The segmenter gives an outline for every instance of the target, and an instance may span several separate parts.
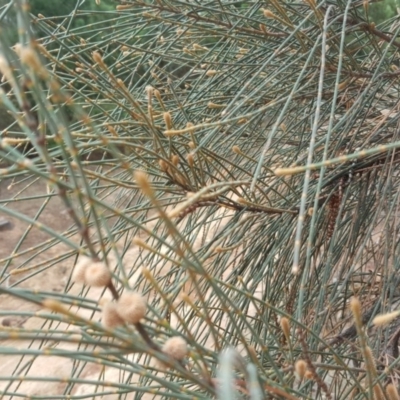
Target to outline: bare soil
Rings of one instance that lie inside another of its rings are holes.
[[[55,262],[53,266],[48,266],[49,260],[55,260],[68,250],[67,246],[59,243],[54,245],[50,245],[51,236],[47,233],[30,224],[4,212],[0,211],[0,217],[3,221],[7,221],[0,230],[0,285],[4,287],[15,286],[46,291],[61,291],[64,286],[71,267],[71,261]],[[49,200],[45,194],[47,189],[45,183],[32,179],[19,182],[15,180],[0,180],[0,196],[1,206],[37,221],[59,233],[65,231],[71,224],[69,216],[65,214],[63,205],[59,197],[54,196]],[[0,310],[32,310],[35,306],[22,300],[3,294],[0,298]],[[0,323],[7,325],[23,324],[23,319],[12,317],[0,317]],[[26,271],[15,274],[18,271]]]
[[[0,224],[0,288],[17,287],[50,292],[58,292],[63,291],[71,273],[75,259],[71,248],[53,239],[53,236],[27,221],[0,211],[0,219],[9,223]],[[64,378],[78,375],[73,360],[66,357],[50,356],[24,356],[24,362],[20,365],[21,356],[17,355],[4,356],[4,351],[0,358],[0,376],[12,376],[35,377],[35,379],[12,382],[0,381],[0,400],[12,398],[6,395],[1,396],[1,392],[7,390],[8,393],[22,393],[26,396],[45,396],[58,395],[66,392],[73,395],[88,395],[97,389],[93,384],[76,383],[70,391]],[[60,234],[64,235],[73,225],[60,198],[56,195],[49,197],[46,184],[32,178],[21,182],[10,180],[0,180],[0,206],[38,222]],[[41,307],[7,294],[0,294],[0,327],[7,332],[10,327],[24,327],[27,331],[44,329],[45,318],[41,318]],[[117,368],[109,368],[103,369],[101,365],[87,362],[79,373],[79,378],[93,382],[106,380],[118,382],[121,378],[121,371]],[[12,349],[38,349],[45,345],[40,341],[22,340],[12,336],[6,340],[0,340],[0,347]],[[138,256],[138,248],[132,245],[123,255],[124,264],[128,272]],[[85,295],[96,301],[102,300],[109,301],[108,292],[104,296],[102,288],[92,288]],[[205,240],[210,240],[215,234],[214,229],[208,229],[204,235],[200,235],[196,246]],[[76,351],[76,344],[57,344],[58,349]],[[116,394],[109,394],[103,396],[104,400],[115,400],[120,397]],[[69,293],[79,295],[81,286],[75,284]],[[168,273],[168,265],[155,271],[161,276]],[[62,323],[57,329],[64,330],[74,329],[74,326]],[[38,312],[29,318],[16,314],[26,312]],[[40,377],[54,377],[60,380],[39,380]],[[140,273],[140,269],[131,277],[132,284]],[[97,311],[91,318],[97,321],[101,318]],[[72,241],[79,244],[79,237],[71,236]],[[131,393],[126,400],[134,399],[135,394]],[[112,194],[121,200],[122,193]],[[106,200],[112,202],[116,199],[111,196]],[[89,319],[79,308],[79,314]],[[30,369],[22,367],[31,362]],[[155,398],[146,394],[143,399]],[[132,385],[138,377],[132,377]],[[116,243],[118,249],[123,243]],[[112,266],[116,260],[109,260]]]

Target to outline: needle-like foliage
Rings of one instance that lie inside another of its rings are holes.
[[[71,14],[53,18],[30,15],[27,2],[15,0],[1,9],[0,19],[17,11],[19,43],[9,43],[1,33],[0,71],[2,76],[1,102],[14,121],[0,133],[0,213],[25,229],[0,261],[0,301],[1,331],[0,399],[164,398],[181,399],[237,398],[266,399],[397,399],[399,321],[395,312],[373,324],[374,316],[396,311],[399,294],[399,93],[399,18],[394,18],[377,27],[369,17],[369,1],[339,1],[123,0],[97,24],[75,28],[72,21],[83,13],[80,0]],[[60,268],[64,273],[61,291],[49,291],[45,279]],[[33,214],[21,211],[21,202],[40,204]],[[68,220],[62,225],[52,224],[51,213]],[[10,315],[25,322],[10,326]],[[2,306],[12,298],[21,307]],[[33,184],[43,189],[32,195]],[[19,188],[8,196],[10,186]]]

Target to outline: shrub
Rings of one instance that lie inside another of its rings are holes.
[[[105,21],[82,28],[44,17],[30,17],[22,0],[16,0],[20,42],[12,49],[2,36],[0,67],[5,85],[0,98],[25,135],[21,139],[10,136],[6,128],[1,135],[0,156],[8,165],[0,171],[2,195],[0,210],[22,228],[16,241],[3,249],[0,290],[3,303],[0,353],[5,361],[0,374],[3,398],[155,398],[194,399],[223,398],[350,399],[398,398],[397,379],[399,324],[396,312],[399,280],[398,184],[399,174],[398,32],[400,26],[397,17],[377,26],[370,22],[368,2],[227,1],[126,0],[105,14]],[[31,27],[44,33],[35,41]],[[29,142],[32,147],[28,155],[20,147]],[[59,278],[58,292],[49,284]],[[22,204],[35,204],[38,209],[22,208]],[[40,193],[32,193],[32,185],[39,185]],[[9,196],[4,188],[17,188]],[[377,314],[389,314],[374,321]]]

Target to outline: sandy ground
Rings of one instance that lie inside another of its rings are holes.
[[[74,257],[68,257],[72,250],[64,244],[52,243],[52,236],[14,216],[1,211],[0,216],[0,287],[17,287],[50,292],[63,292],[73,267]],[[63,211],[65,207],[59,197],[54,196],[49,199],[47,195],[40,197],[47,190],[46,185],[39,181],[32,180],[20,182],[3,179],[0,183],[0,196],[1,206],[34,219],[61,234],[66,232],[72,225],[71,218]],[[40,356],[35,358],[25,357],[24,362],[20,364],[21,357],[17,355],[6,356],[0,350],[0,377],[18,375],[41,377],[67,377],[73,375],[74,366],[72,360],[62,357],[53,357]],[[40,306],[6,294],[0,294],[0,328],[7,332],[12,328],[42,329],[45,320],[39,317],[11,315],[15,313],[28,312],[43,312]],[[31,381],[10,383],[0,380],[0,400],[12,399],[11,392],[23,393],[27,396],[49,396],[69,392],[65,382],[35,380]],[[86,363],[79,373],[79,378],[95,381],[106,378],[116,383],[120,378],[118,370],[107,369],[105,372],[100,365]],[[40,340],[33,343],[29,340],[0,340],[0,347],[18,349],[39,349],[43,344]],[[93,385],[76,384],[70,392],[75,395],[91,393],[96,390]],[[96,300],[110,297],[106,291],[106,296],[102,295],[103,289],[90,289],[86,297]],[[61,344],[56,347],[66,350],[76,350],[76,344]],[[73,325],[61,324],[56,329],[63,330],[75,330]],[[78,295],[81,289],[81,285],[74,285],[70,293]],[[130,254],[126,254],[123,260],[137,256],[137,249]],[[112,400],[119,397],[110,393],[101,398]],[[79,243],[79,237],[70,237],[72,241]],[[100,316],[98,312],[93,318],[99,320]],[[31,367],[26,367],[27,363],[32,363]],[[80,316],[85,316],[80,309]],[[12,202],[5,202],[9,198]]]
[[[46,262],[60,256],[69,249],[61,243],[45,249],[49,244],[37,247],[51,239],[50,235],[31,225],[5,213],[0,211],[0,217],[8,221],[9,225],[0,231],[0,266],[1,276],[0,284],[4,286],[15,285],[48,291],[61,291],[65,285],[67,272],[71,267],[71,262],[65,261],[58,263],[47,269]],[[46,193],[46,186],[41,182],[32,180],[19,183],[11,180],[1,180],[0,185],[0,197],[1,205],[32,218],[38,215],[38,221],[60,233],[67,229],[71,224],[69,216],[65,214],[61,200],[57,196],[53,196],[48,203],[46,198],[37,198],[42,193]],[[32,305],[18,299],[5,295],[0,295],[1,309],[23,310],[27,308],[32,309]],[[19,318],[0,317],[3,324],[18,324],[22,322]],[[28,270],[24,273],[9,276],[9,273],[20,269]],[[33,265],[43,264],[43,267],[29,270]],[[13,203],[3,203],[9,199],[13,199]],[[13,260],[9,261],[12,254]],[[28,276],[28,280],[22,281]],[[32,199],[26,198],[37,196]]]
[[[52,245],[52,236],[26,222],[2,212],[0,216],[0,221],[6,221],[10,224],[0,225],[0,287],[18,287],[51,292],[59,292],[63,291],[73,268],[74,257],[68,257],[72,250],[64,244],[56,243]],[[66,393],[76,395],[87,395],[97,389],[94,385],[77,384],[69,391],[66,383],[61,381],[61,378],[74,376],[94,382],[107,380],[115,382],[121,381],[121,370],[112,368],[103,369],[100,364],[84,363],[78,375],[72,360],[68,358],[40,356],[30,360],[33,364],[26,370],[19,364],[21,356],[3,356],[0,361],[0,377],[16,375],[42,377],[50,376],[60,378],[60,381],[40,381],[36,380],[12,383],[8,388],[9,382],[0,380],[0,400],[13,398],[8,393],[16,392],[31,396],[46,396]],[[47,191],[46,185],[41,182],[32,180],[21,182],[2,180],[0,184],[0,196],[1,206],[35,219],[58,233],[65,233],[72,225],[71,219],[64,211],[64,206],[59,197],[40,196]],[[0,328],[7,332],[11,328],[42,329],[44,321],[39,315],[27,317],[10,314],[27,311],[42,312],[41,307],[5,294],[0,294]],[[42,341],[16,340],[0,340],[0,347],[19,349],[39,349]],[[138,256],[138,249],[136,245],[125,252],[123,260],[129,270]],[[85,296],[97,301],[102,297],[102,289],[91,289]],[[70,350],[76,349],[77,344],[57,344],[57,349]],[[69,294],[79,295],[82,286],[74,285]],[[117,394],[106,394],[102,398],[108,400],[119,399]],[[71,325],[61,324],[57,329],[77,329]],[[92,318],[98,321],[101,315],[97,312]],[[72,242],[79,243],[79,237],[71,237]],[[128,377],[131,385],[138,377]],[[213,230],[209,230],[206,236],[213,236]],[[145,395],[142,399],[149,399],[154,397]],[[133,398],[136,394],[132,393],[126,399]],[[159,270],[160,275],[168,272]],[[2,391],[7,391],[6,395],[1,395]],[[207,238],[200,235],[202,241]],[[83,316],[81,308],[78,313]]]
[[[68,255],[74,252],[67,246],[59,243],[52,244],[52,236],[45,232],[15,217],[0,212],[0,287],[19,287],[50,292],[63,292],[73,267],[74,258]],[[128,380],[130,385],[137,383],[137,377],[124,377],[119,369],[109,367],[104,369],[100,364],[83,363],[78,374],[72,360],[68,358],[39,356],[32,361],[31,369],[23,369],[19,363],[21,356],[3,356],[0,348],[0,377],[16,375],[20,376],[55,377],[60,379],[53,381],[44,381],[36,380],[21,382],[16,381],[9,387],[7,381],[0,380],[0,400],[12,399],[10,395],[1,395],[2,391],[23,393],[27,396],[46,396],[66,393],[78,396],[87,396],[100,387],[92,384],[82,383],[72,385],[70,392],[63,378],[74,377],[93,382],[119,382]],[[0,205],[34,219],[58,233],[65,233],[73,224],[58,196],[47,197],[47,185],[35,180],[19,182],[4,179],[0,184]],[[41,329],[44,321],[40,316],[23,317],[11,314],[26,311],[40,311],[41,307],[8,295],[0,294],[0,327],[7,331],[12,327],[22,327],[26,329]],[[42,344],[38,340],[33,344],[28,340],[0,340],[0,347],[22,349],[39,349]],[[132,246],[124,255],[123,260],[128,271],[138,257],[138,249]],[[102,296],[100,289],[91,289],[85,296],[97,302]],[[77,344],[57,344],[57,349],[72,351],[76,349]],[[379,242],[382,226],[378,226],[373,236],[374,241]],[[109,393],[101,397],[106,400],[115,400],[120,397],[116,394]],[[206,231],[205,240],[210,240],[216,233],[214,228]],[[79,295],[81,288],[75,284],[69,293]],[[57,329],[72,330],[75,326],[60,324]],[[91,317],[98,321],[100,317],[100,312]],[[133,399],[136,393],[131,393],[125,400]],[[198,245],[203,241],[203,235],[199,234]],[[76,243],[80,242],[78,237],[70,237]],[[160,277],[168,272],[159,270]],[[154,397],[146,394],[143,399],[149,399]],[[120,243],[116,243],[118,250],[121,255]],[[112,201],[119,195],[115,195],[107,200]],[[1,221],[6,221],[10,224],[2,225]],[[81,309],[76,311],[84,316]]]
[[[55,259],[68,250],[64,244],[58,244],[50,247],[46,244],[51,238],[48,234],[33,226],[14,217],[2,212],[0,218],[9,223],[0,230],[0,286],[5,287],[15,286],[52,292],[63,290],[71,268],[71,261],[67,260],[48,267],[47,261]],[[48,201],[44,198],[37,197],[46,192],[45,184],[33,180],[21,182],[3,179],[0,183],[0,205],[35,219],[58,232],[66,230],[71,224],[69,217],[62,211],[63,207],[59,198],[55,196]],[[5,294],[0,294],[0,311],[7,313],[14,313],[40,310],[39,306]],[[0,324],[6,328],[13,327],[36,328],[44,322],[38,318],[30,318],[23,316],[11,315],[0,315]],[[49,363],[49,358],[37,359],[34,371],[40,375],[49,375],[49,365],[52,372],[62,368],[66,372],[62,366],[68,364],[63,360],[53,360]],[[58,383],[49,386],[46,382],[31,382],[26,390],[27,395],[51,393],[59,392]],[[6,356],[2,355],[0,365],[0,376],[9,376],[13,374],[20,358],[19,356]],[[20,348],[28,346],[30,342],[12,341],[0,341],[0,346]],[[8,275],[14,271],[23,269],[27,271],[16,275]],[[7,382],[1,381],[0,386],[0,391],[6,389]],[[9,199],[13,199],[12,203],[3,203]],[[31,269],[35,265],[42,265],[42,267]],[[5,395],[0,397],[6,399],[12,397]],[[13,261],[9,260],[13,254]]]
[[[71,250],[68,246],[59,243],[51,244],[52,236],[26,222],[2,212],[0,216],[0,287],[19,287],[50,292],[63,292],[73,267],[74,257],[69,257]],[[35,377],[35,380],[22,382],[17,381],[8,386],[9,382],[0,380],[0,400],[15,398],[8,394],[14,392],[23,393],[27,396],[48,396],[67,393],[78,396],[88,396],[96,390],[112,391],[113,388],[102,387],[100,381],[137,383],[138,375],[132,377],[121,375],[121,369],[108,367],[104,368],[96,363],[81,363],[79,373],[70,358],[53,356],[41,356],[34,358],[25,357],[25,364],[31,363],[30,368],[25,368],[20,365],[21,356],[4,356],[0,348],[0,377],[13,376]],[[65,234],[72,225],[71,219],[64,211],[64,206],[59,197],[40,196],[47,191],[46,185],[38,181],[15,182],[10,180],[2,180],[0,184],[0,205],[39,221],[56,232]],[[0,328],[6,331],[13,327],[22,327],[28,330],[42,328],[44,320],[40,315],[28,317],[10,315],[14,312],[35,311],[41,312],[41,307],[8,295],[0,294]],[[40,349],[41,341],[17,340],[16,339],[0,340],[0,347],[19,349]],[[123,261],[129,271],[129,266],[133,265],[138,256],[138,248],[131,247],[124,255]],[[70,391],[65,379],[77,377],[86,382],[98,382],[99,385],[80,383],[72,385]],[[85,296],[97,302],[102,296],[102,289],[91,289]],[[74,343],[62,343],[57,345],[57,349],[75,351],[78,345]],[[106,400],[119,400],[119,395],[111,392],[99,398]],[[61,323],[56,329],[68,331],[77,327]],[[210,229],[203,240],[209,240],[215,235],[215,229]],[[75,284],[69,294],[79,295],[81,288]],[[379,241],[381,227],[377,227],[374,240]],[[54,381],[36,380],[50,376],[59,379]],[[135,393],[131,393],[124,399],[129,400],[135,398]],[[90,316],[98,321],[101,313]],[[89,316],[82,313],[82,309],[75,309],[81,316]],[[79,237],[71,237],[72,241],[79,243]],[[141,398],[147,400],[155,396],[145,395]],[[2,225],[1,221],[6,221],[10,224]],[[159,270],[160,275],[168,272]],[[1,391],[8,391],[3,397]],[[203,239],[199,234],[199,243]],[[8,198],[13,202],[7,203]]]

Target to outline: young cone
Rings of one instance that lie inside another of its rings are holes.
[[[136,324],[145,316],[147,309],[147,304],[145,300],[139,293],[133,292],[129,292],[123,294],[118,301],[116,309],[121,319],[128,323]]]
[[[188,353],[188,349],[186,341],[182,338],[178,336],[174,336],[176,337],[169,338],[164,344],[162,348],[163,352],[168,355],[172,358],[178,361],[182,360],[186,357]]]
[[[106,304],[103,308],[102,315],[102,322],[105,327],[111,329],[124,325],[124,321],[119,315],[117,311],[117,305],[111,302]]]
[[[91,262],[86,268],[84,272],[84,281],[87,285],[95,287],[104,287],[108,286],[111,282],[111,273],[103,262]]]
[[[76,283],[85,283],[85,271],[88,266],[92,263],[92,259],[86,256],[81,256],[75,266],[74,270],[72,274],[72,280]]]

